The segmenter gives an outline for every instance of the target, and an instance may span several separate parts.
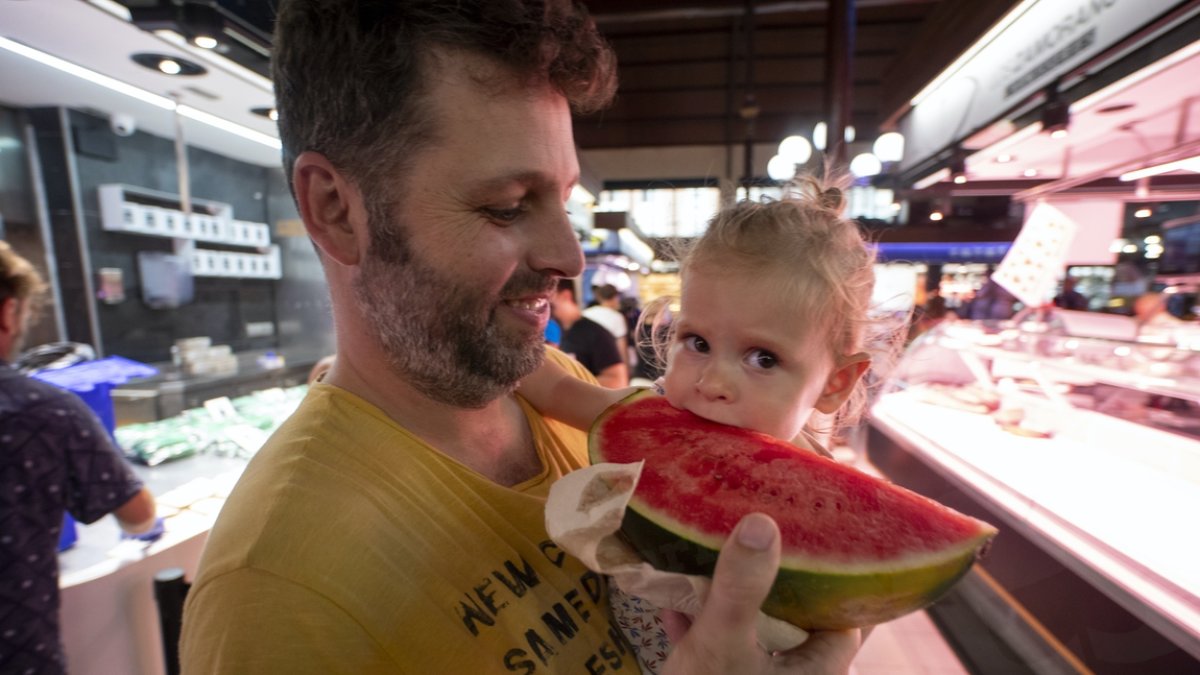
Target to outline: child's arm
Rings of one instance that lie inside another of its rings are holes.
[[[518,392],[541,413],[577,428],[587,430],[598,416],[609,406],[636,391],[636,387],[609,389],[579,379],[570,375],[550,359],[545,359],[539,369],[521,381]]]

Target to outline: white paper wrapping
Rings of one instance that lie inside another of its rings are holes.
[[[692,616],[696,615],[708,592],[710,581],[707,577],[657,571],[616,535],[624,515],[625,508],[635,489],[642,467],[642,462],[632,464],[599,464],[569,473],[552,486],[546,506],[546,525],[549,536],[561,547],[595,572],[606,575],[624,592],[641,598],[659,607],[679,611]],[[783,651],[801,644],[809,636],[804,630],[760,612],[757,627],[759,643],[768,651]]]

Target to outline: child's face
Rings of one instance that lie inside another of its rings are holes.
[[[749,274],[697,274],[694,270],[685,281],[665,378],[665,388],[671,404],[714,421],[761,432],[783,440],[792,440],[805,425],[835,366],[828,347],[783,298],[777,279],[768,274],[757,278]]]

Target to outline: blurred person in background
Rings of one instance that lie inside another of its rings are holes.
[[[620,309],[621,295],[613,284],[603,284],[593,287],[593,293],[596,303],[582,311],[583,316],[604,327],[616,340],[619,353],[629,366],[628,350],[629,340],[628,321]]]
[[[1075,289],[1077,282],[1075,278],[1068,276],[1063,279],[1062,289],[1060,293],[1054,297],[1053,304],[1058,307],[1063,309],[1085,311],[1089,309],[1089,303],[1088,298]]]
[[[575,287],[572,279],[561,279],[552,302],[552,317],[561,324],[563,331],[559,346],[562,351],[576,360],[593,375],[602,386],[610,388],[620,388],[628,385],[628,370],[618,342],[607,328],[588,317],[586,312],[580,309],[575,298]],[[618,314],[620,320],[624,325],[624,317]]]
[[[66,672],[59,634],[59,574],[57,550],[66,511],[80,522],[91,523],[112,512],[126,537],[152,541],[162,535],[162,519],[156,519],[154,498],[129,467],[104,426],[86,404],[73,393],[20,374],[10,365],[21,349],[23,338],[45,296],[46,287],[38,271],[6,243],[0,240],[0,524],[0,673],[58,674]]]

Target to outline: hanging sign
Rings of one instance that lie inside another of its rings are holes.
[[[991,278],[1028,307],[1041,306],[1053,297],[1058,278],[1065,267],[1066,256],[1077,229],[1077,224],[1056,208],[1040,202],[1033,210],[1013,244]]]

